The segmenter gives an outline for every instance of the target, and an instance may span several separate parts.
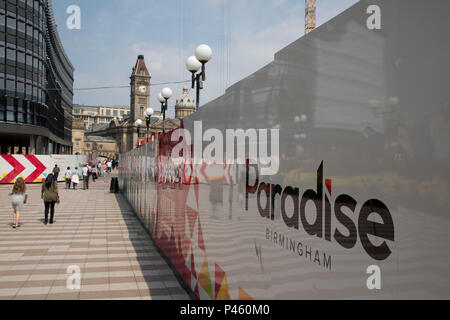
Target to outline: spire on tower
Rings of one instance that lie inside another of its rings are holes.
[[[145,62],[144,57],[143,55],[139,55],[135,66],[133,69],[133,74],[131,75],[145,76],[150,77],[150,74],[147,68]]]

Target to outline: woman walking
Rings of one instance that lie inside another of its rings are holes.
[[[41,197],[44,201],[45,207],[45,218],[44,223],[47,225],[49,221],[48,218],[49,210],[50,212],[50,224],[54,224],[54,214],[55,204],[59,202],[59,194],[56,180],[52,174],[49,174],[46,180],[43,182],[41,190]]]
[[[13,217],[13,228],[15,229],[19,227],[20,227],[20,211],[22,210],[23,204],[26,204],[28,196],[26,193],[26,186],[25,182],[23,178],[18,178],[15,183],[12,191],[10,194],[12,197],[12,204],[14,212]]]

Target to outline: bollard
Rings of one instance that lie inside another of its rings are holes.
[[[117,177],[113,177],[111,178],[110,189],[110,193],[118,193],[119,190],[118,179]]]

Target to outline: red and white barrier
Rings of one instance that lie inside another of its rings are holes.
[[[64,181],[64,173],[68,166],[72,168],[77,167],[81,168],[81,166],[89,160],[88,156],[62,155],[0,155],[0,184],[7,184],[14,183],[16,179],[20,177],[24,179],[26,183],[38,183],[43,181],[53,170],[56,164],[60,168],[59,181]]]

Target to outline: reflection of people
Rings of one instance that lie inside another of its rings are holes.
[[[207,176],[210,181],[210,197],[209,197],[212,207],[212,214],[211,218],[216,218],[216,211],[218,210],[219,206],[223,207],[223,164],[210,164],[207,171],[209,175]]]
[[[245,203],[246,185],[246,171],[245,166],[239,166],[238,169],[238,179],[239,179],[238,184],[239,204],[241,217],[243,215]],[[237,218],[240,219],[240,217]]]
[[[230,173],[229,180],[230,178],[230,183],[229,202],[229,218],[231,221],[232,217],[233,209],[233,204],[235,189],[235,184],[239,183],[238,180],[237,173],[238,175],[238,165],[236,164],[230,164],[231,167],[229,171]],[[237,189],[238,193],[239,191],[239,185]]]
[[[210,186],[210,195],[209,199],[211,203],[212,207],[212,214],[211,218],[217,218],[216,213],[216,212],[219,208],[219,206],[223,206],[223,183],[222,179],[215,179],[211,181]]]

